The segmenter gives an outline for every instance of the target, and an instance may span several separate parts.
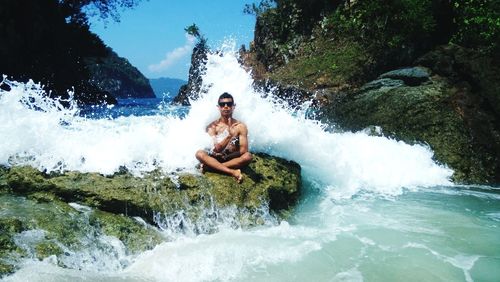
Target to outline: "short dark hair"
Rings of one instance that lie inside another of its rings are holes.
[[[232,95],[227,92],[225,92],[223,93],[219,96],[218,101],[222,100],[223,99],[229,98],[233,100],[234,103],[234,99]]]

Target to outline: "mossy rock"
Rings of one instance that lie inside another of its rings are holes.
[[[123,215],[118,215],[97,210],[91,213],[89,220],[90,224],[97,227],[103,234],[116,237],[126,246],[129,253],[135,254],[146,250],[150,250],[160,243],[164,241],[164,239],[157,230],[145,224],[142,224],[131,218]]]
[[[129,217],[91,209],[85,206],[69,205],[53,194],[46,192],[35,192],[26,197],[14,195],[2,195],[0,199],[0,208],[3,212],[0,216],[0,277],[11,274],[16,271],[23,259],[35,259],[42,260],[52,256],[57,257],[58,265],[62,267],[72,267],[71,260],[67,261],[67,256],[73,254],[84,253],[94,248],[114,248],[114,246],[108,245],[107,240],[102,241],[103,236],[114,236],[123,243],[125,254],[134,255],[153,248],[165,240],[158,229]]]
[[[30,167],[12,167],[0,177],[12,192],[23,195],[30,195],[40,201],[52,201],[49,197],[66,202],[77,202],[103,211],[130,216],[139,216],[151,224],[155,224],[154,215],[160,213],[167,216],[182,210],[189,210],[193,212],[193,216],[198,216],[196,210],[201,210],[214,201],[217,208],[234,207],[251,211],[268,205],[271,210],[279,214],[284,210],[293,207],[299,196],[301,182],[300,175],[300,166],[296,163],[264,154],[256,154],[252,163],[242,170],[244,177],[243,183],[239,184],[231,177],[217,173],[193,174],[181,173],[170,175],[164,175],[158,170],[151,172],[142,177],[135,177],[124,171],[110,176],[106,176],[95,173],[68,172],[59,174],[46,174]],[[41,195],[47,193],[53,196]]]
[[[15,272],[16,270],[16,266],[12,264],[6,263],[1,261],[1,258],[0,260],[0,278],[4,278],[3,277],[11,274]]]
[[[43,260],[43,259],[53,255],[57,256],[62,254],[64,252],[63,251],[59,245],[58,245],[54,242],[40,242],[42,243],[35,245],[36,256],[39,260]]]
[[[455,84],[448,79],[435,75],[428,81],[422,80],[420,85],[409,86],[400,80],[396,83],[369,83],[358,92],[346,96],[328,109],[328,116],[344,128],[356,131],[372,126],[380,126],[385,135],[412,144],[417,143],[429,145],[434,152],[435,160],[448,166],[454,170],[453,180],[458,182],[473,183],[494,183],[500,181],[498,158],[500,140],[496,126],[491,121],[495,119],[493,114],[488,114],[480,107],[480,103],[475,95],[471,91],[471,86],[466,83]]]
[[[198,176],[186,174],[180,176],[179,180],[181,188],[187,189],[191,202],[196,202],[203,193],[202,191],[208,192],[220,207],[234,205],[239,208],[254,210],[259,208],[264,204],[268,204],[272,211],[279,211],[291,208],[296,202],[300,192],[299,188],[301,183],[300,172],[300,166],[293,162],[263,154],[256,154],[250,164],[241,170],[244,176],[244,181],[240,184],[236,183],[234,178],[214,172],[206,172],[203,176]]]

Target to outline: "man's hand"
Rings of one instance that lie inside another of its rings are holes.
[[[239,130],[238,126],[241,124],[238,123],[233,125],[229,128],[229,131],[231,138],[236,137],[238,137],[240,133]]]

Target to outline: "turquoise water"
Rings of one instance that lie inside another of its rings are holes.
[[[71,268],[59,267],[56,258],[23,261],[19,271],[3,280],[8,281],[500,281],[500,188],[485,186],[459,186],[449,181],[452,170],[433,161],[431,149],[423,145],[410,145],[387,138],[371,136],[363,132],[350,133],[306,118],[307,108],[291,110],[255,91],[249,74],[238,65],[235,55],[229,52],[225,56],[209,55],[207,72],[204,78],[206,93],[189,108],[167,106],[159,100],[125,100],[117,106],[79,110],[75,108],[62,109],[38,96],[42,91],[36,85],[24,84],[14,85],[12,91],[0,93],[0,164],[9,166],[27,164],[49,172],[64,169],[112,174],[124,165],[137,175],[160,166],[165,172],[183,170],[196,173],[194,152],[210,143],[204,132],[204,126],[217,117],[215,102],[221,92],[228,91],[234,94],[236,102],[236,117],[248,125],[251,151],[268,153],[297,161],[302,167],[303,191],[299,203],[287,221],[279,222],[271,218],[262,226],[248,229],[231,227],[232,213],[231,209],[218,211],[223,218],[214,234],[195,234],[174,229],[164,230],[167,240],[152,250],[135,256],[127,256],[111,241],[94,240],[106,246],[90,245],[84,254],[73,254],[64,259]],[[93,261],[82,263],[81,257],[91,256]],[[36,107],[29,106],[35,100]]]

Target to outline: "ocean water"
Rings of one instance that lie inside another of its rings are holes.
[[[433,152],[424,145],[410,145],[383,137],[370,136],[363,132],[350,132],[314,121],[306,104],[302,109],[290,109],[283,103],[253,89],[251,75],[239,65],[233,48],[223,47],[224,53],[209,56],[203,87],[206,93],[190,107],[174,107],[161,99],[141,100],[121,100],[119,105],[97,108],[62,107],[58,102],[44,99],[41,87],[34,83],[2,82],[10,85],[11,90],[0,92],[0,164],[10,166],[27,164],[46,171],[71,170],[112,174],[124,165],[137,176],[159,167],[166,172],[182,170],[196,173],[194,152],[209,145],[211,141],[204,132],[205,125],[218,117],[217,98],[223,91],[232,93],[236,101],[235,117],[248,124],[250,151],[268,153],[298,162],[302,166],[303,196],[289,219],[281,222],[271,221],[263,226],[249,229],[221,226],[215,234],[189,234],[168,230],[171,239],[135,257],[116,256],[117,263],[111,263],[112,257],[98,253],[94,254],[96,264],[105,260],[109,268],[83,264],[70,269],[59,267],[53,259],[42,261],[26,260],[19,271],[4,280],[9,281],[500,281],[500,189],[496,187],[455,185],[449,180],[453,170],[432,161]],[[226,214],[230,221],[231,211]]]

